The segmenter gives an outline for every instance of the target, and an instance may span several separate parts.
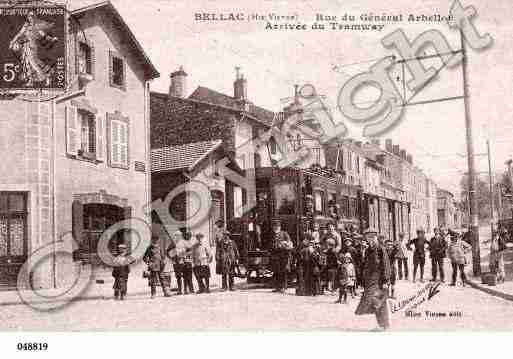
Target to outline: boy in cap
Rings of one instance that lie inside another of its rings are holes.
[[[398,250],[398,248],[396,247],[391,239],[389,239],[385,241],[385,246],[389,260],[390,266],[390,271],[389,294],[390,298],[395,298],[395,293],[396,273],[396,268],[394,264],[397,258],[396,257]]]
[[[211,249],[209,244],[205,237],[201,232],[195,235],[198,242],[198,244],[193,247],[192,255],[193,259],[193,268],[194,274],[198,283],[199,290],[198,293],[210,293],[209,284],[210,277],[211,275],[209,266],[213,258]]]
[[[124,300],[127,293],[127,283],[130,270],[129,266],[132,261],[128,253],[128,249],[127,245],[122,243],[118,245],[118,255],[114,259],[114,263],[115,265],[112,272],[112,276],[114,277],[114,283],[113,287],[114,291],[114,300]]]
[[[351,297],[354,298],[355,296],[355,287],[356,273],[354,265],[353,266],[351,255],[348,253],[344,253],[346,254],[340,256],[340,262],[339,260],[338,270],[337,274],[339,283],[339,297],[336,303],[342,303],[342,298],[344,298],[344,304],[348,303],[347,302],[347,291],[351,292]]]

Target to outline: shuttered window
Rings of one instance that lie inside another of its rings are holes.
[[[109,146],[108,144],[109,152],[109,163],[111,167],[129,169],[129,126],[128,119],[117,114],[108,114],[108,134]]]
[[[65,110],[66,122],[66,150],[67,154],[76,156],[80,147],[79,127],[78,120],[77,108],[73,106],[66,106]]]

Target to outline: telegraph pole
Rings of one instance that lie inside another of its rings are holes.
[[[491,230],[491,234],[493,237],[494,225],[494,190],[492,172],[491,165],[491,161],[490,142],[488,138],[487,142],[487,146],[488,166],[489,181],[490,193],[490,216]]]
[[[480,250],[479,235],[478,212],[475,187],[476,181],[474,150],[472,132],[472,123],[469,99],[468,70],[467,55],[466,46],[462,30],[460,29],[461,44],[463,59],[462,58],[463,86],[463,97],[465,117],[467,150],[468,172],[469,205],[470,209],[470,227],[472,236],[471,240],[472,246],[472,255],[473,273],[475,276],[479,276],[481,272],[480,263]]]

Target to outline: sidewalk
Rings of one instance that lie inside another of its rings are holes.
[[[504,283],[500,283],[494,286],[490,286],[482,283],[481,275],[480,277],[474,277],[472,271],[472,266],[468,266],[469,271],[467,274],[468,281],[470,286],[491,295],[499,297],[513,302],[513,249],[511,248],[505,251],[504,256],[506,279]],[[489,248],[482,246],[481,249],[481,272],[485,273],[489,272]]]

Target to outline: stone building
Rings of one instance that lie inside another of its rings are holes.
[[[16,286],[16,276],[23,262],[31,260],[30,253],[42,248],[53,248],[59,240],[74,256],[53,254],[37,265],[31,276],[32,286],[39,288],[57,287],[75,279],[73,275],[80,265],[98,264],[96,248],[101,233],[110,225],[119,220],[132,217],[146,218],[143,208],[150,200],[149,141],[149,97],[148,82],[159,75],[133,34],[114,7],[108,1],[78,9],[69,9],[65,16],[68,24],[66,66],[69,91],[59,94],[21,95],[5,96],[0,99],[0,198],[0,288],[11,289]],[[121,234],[115,240],[131,240]],[[72,237],[78,243],[73,248]]]
[[[455,230],[459,230],[462,225],[462,213],[458,204],[455,200],[454,195],[449,191],[442,189],[437,189],[438,207],[438,225]]]

